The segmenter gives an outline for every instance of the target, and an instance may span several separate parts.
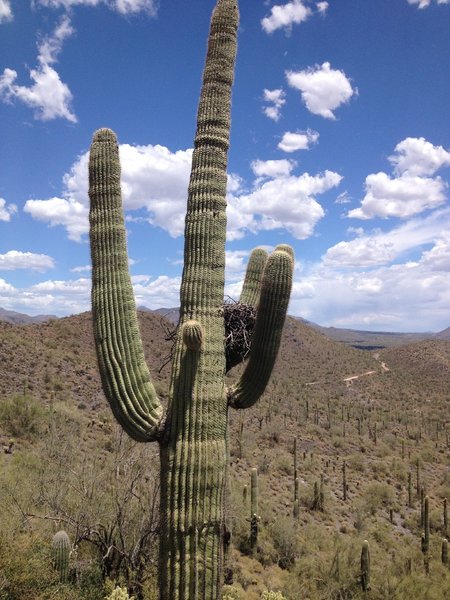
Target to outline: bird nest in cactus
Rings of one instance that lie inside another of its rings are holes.
[[[256,310],[254,306],[238,302],[228,297],[224,302],[223,307],[225,335],[226,372],[238,364],[244,361],[251,349],[251,342],[256,320]],[[169,355],[164,358],[164,362],[159,369],[159,373],[168,364],[172,361],[175,346],[177,327],[169,328],[165,322],[161,320],[161,324],[165,331],[165,340],[173,342]]]
[[[223,306],[225,327],[225,339],[226,369],[227,371],[244,360],[250,352],[252,335],[254,330],[256,318],[256,311],[254,306],[233,301],[229,299],[224,302]]]

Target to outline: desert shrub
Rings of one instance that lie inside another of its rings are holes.
[[[298,533],[292,518],[283,517],[277,519],[275,523],[270,527],[270,532],[277,555],[277,561],[279,566],[284,569],[289,568],[293,565],[300,552],[300,547]]]
[[[15,437],[34,437],[42,432],[44,423],[45,412],[42,405],[35,399],[31,396],[18,394],[7,398],[0,403],[0,422],[9,434]]]
[[[264,591],[261,596],[261,600],[286,600],[285,596],[283,596],[281,592],[269,591]]]
[[[368,514],[375,515],[377,510],[383,507],[389,507],[394,503],[395,495],[393,488],[389,485],[385,483],[373,482],[367,486],[362,499],[362,506]]]

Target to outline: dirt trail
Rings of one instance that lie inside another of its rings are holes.
[[[349,376],[342,379],[342,381],[346,383],[347,386],[351,385],[352,382],[362,377],[373,375],[380,372],[376,370],[370,370],[363,373]],[[375,359],[379,364],[381,368],[382,372],[389,372],[390,370],[386,363],[380,360],[380,356],[379,353],[376,353],[373,355]],[[314,382],[309,382],[304,385],[311,386],[317,385],[322,382],[319,381],[312,381]]]

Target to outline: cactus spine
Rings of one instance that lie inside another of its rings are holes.
[[[213,13],[197,121],[185,227],[184,265],[180,293],[180,318],[172,368],[169,404],[165,412],[156,393],[146,364],[139,334],[126,250],[126,235],[121,207],[120,170],[116,137],[111,130],[100,130],[95,134],[91,149],[89,174],[91,207],[90,211],[93,282],[92,292],[94,335],[104,391],[116,418],[134,440],[159,442],[161,466],[159,600],[183,600],[200,597],[206,600],[217,600],[220,596],[225,548],[229,538],[224,513],[228,458],[228,407],[245,408],[253,405],[264,391],[277,355],[291,289],[293,265],[292,251],[284,247],[275,250],[267,260],[253,260],[246,292],[259,288],[258,309],[250,357],[240,380],[227,391],[224,381],[225,365],[223,308],[226,219],[226,172],[229,141],[231,94],[236,48],[238,13],[236,0],[218,0]]]
[[[66,583],[68,579],[69,569],[69,559],[71,547],[70,541],[67,533],[63,529],[54,535],[52,542],[52,559],[54,568],[58,571],[61,583]]]

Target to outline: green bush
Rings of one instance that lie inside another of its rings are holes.
[[[9,434],[15,437],[34,437],[42,432],[44,424],[44,418],[45,412],[43,407],[37,400],[30,396],[17,394],[4,400],[0,404],[0,422]]]

